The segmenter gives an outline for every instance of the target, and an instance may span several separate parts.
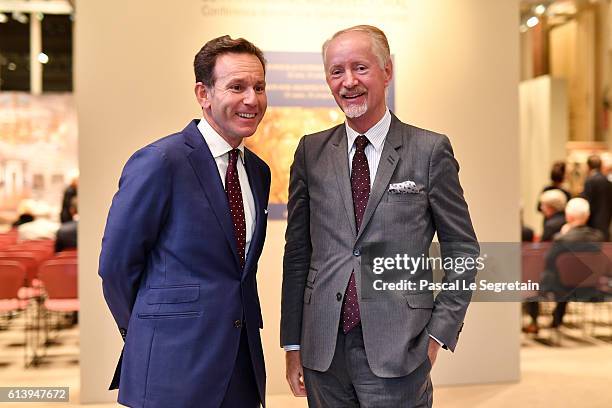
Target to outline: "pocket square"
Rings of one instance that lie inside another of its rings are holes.
[[[264,208],[264,214],[266,214],[266,216],[269,212],[270,211],[266,208],[265,210]]]
[[[388,191],[392,194],[415,194],[421,191],[420,187],[418,187],[414,181],[408,180],[403,182],[397,183],[390,183]]]

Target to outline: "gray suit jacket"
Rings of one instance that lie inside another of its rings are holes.
[[[431,291],[407,291],[398,297],[363,298],[360,249],[369,243],[401,245],[408,253],[427,252],[436,231],[443,257],[478,256],[479,249],[458,177],[458,168],[448,137],[402,123],[393,115],[360,230],[356,230],[350,182],[346,132],[343,124],[325,131],[303,137],[299,143],[291,169],[288,208],[288,223],[283,268],[281,327],[281,345],[301,344],[302,365],[313,370],[326,371],[332,362],[341,312],[342,300],[351,272],[355,270],[365,348],[371,370],[378,376],[391,378],[408,375],[426,359],[429,333],[454,350],[471,295],[468,291],[441,291],[435,299]],[[406,181],[413,180],[422,190],[417,194],[389,194],[389,184]],[[444,279],[474,281],[475,270],[469,270],[461,275],[446,270]],[[431,270],[422,270],[417,278],[431,278]],[[463,243],[459,248],[452,243]]]

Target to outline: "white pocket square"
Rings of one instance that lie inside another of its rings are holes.
[[[390,183],[388,191],[392,194],[412,194],[419,193],[420,189],[414,181],[408,180],[403,182],[397,183]]]
[[[267,215],[269,211],[268,211],[267,207],[265,210],[264,208],[264,214],[266,214]]]

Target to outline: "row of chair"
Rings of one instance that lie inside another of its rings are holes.
[[[78,252],[74,249],[54,254],[54,240],[27,241],[22,243],[11,242],[11,237],[6,237],[6,234],[0,234],[0,315],[11,316],[22,311],[25,318],[24,331],[25,338],[24,355],[25,366],[37,365],[46,353],[41,347],[45,350],[49,340],[50,318],[54,315],[76,312],[79,310],[77,264]]]
[[[5,312],[23,310],[31,299],[44,296],[45,300],[45,307],[50,310],[63,311],[60,309],[69,308],[71,312],[78,310],[77,269],[77,261],[76,250],[69,253],[65,253],[51,259],[43,261],[37,268],[36,278],[32,280],[29,286],[23,285],[27,281],[28,266],[21,262],[11,259],[0,259],[0,313]]]
[[[11,261],[17,262],[24,266],[26,274],[24,284],[27,287],[32,287],[37,277],[38,269],[43,262],[56,257],[73,257],[77,255],[75,251],[68,251],[57,254],[54,253],[54,240],[37,240],[27,241],[20,243],[12,242],[14,238],[14,234],[8,233],[6,234],[0,234],[0,260]]]
[[[559,278],[560,283],[564,286],[570,288],[594,288],[605,292],[612,289],[608,287],[612,274],[612,243],[602,243],[600,251],[583,252],[579,251],[570,251],[560,254],[555,261],[555,265]],[[547,257],[552,247],[550,242],[544,243],[533,243],[523,244],[522,251],[522,282],[541,282],[546,266]]]

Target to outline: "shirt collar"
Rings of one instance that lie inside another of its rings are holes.
[[[213,157],[216,159],[226,154],[233,149],[229,143],[220,136],[212,127],[204,117],[199,122],[197,126],[198,129],[202,135],[210,150]],[[244,144],[243,140],[237,148],[240,152],[241,161],[244,163]]]
[[[391,115],[389,109],[387,108],[381,120],[365,132],[365,135],[370,143],[376,151],[381,151],[391,124]],[[347,121],[345,124],[348,142],[348,150],[350,151],[354,144],[355,139],[361,134],[350,127]]]

